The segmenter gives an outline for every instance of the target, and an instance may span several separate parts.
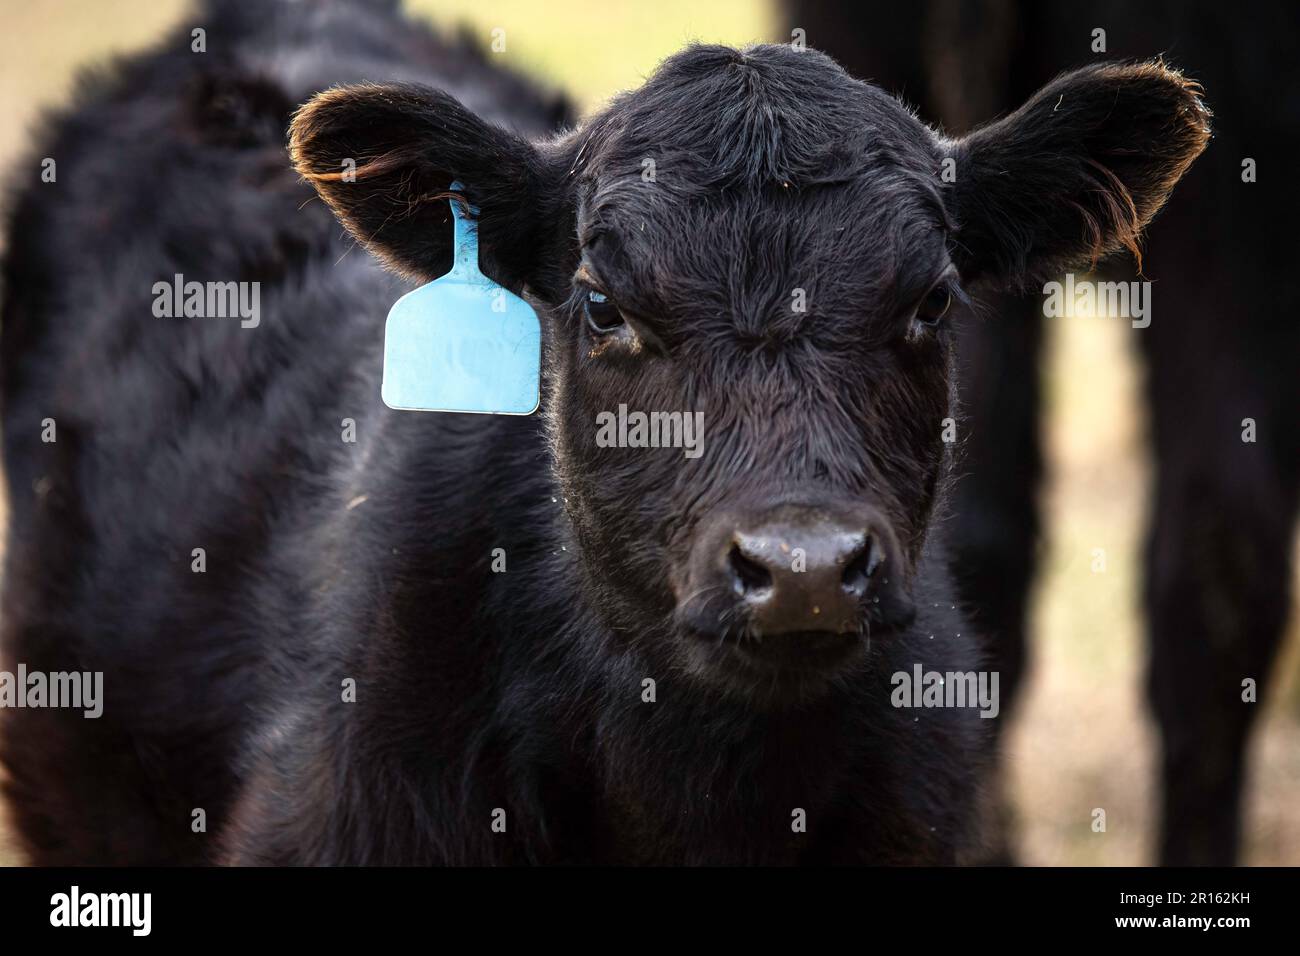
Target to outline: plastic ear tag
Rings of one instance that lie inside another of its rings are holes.
[[[479,269],[477,223],[465,213],[461,202],[450,200],[455,225],[452,271],[402,297],[392,306],[386,321],[381,395],[384,403],[392,409],[467,413],[529,415],[539,406],[541,328],[536,313],[527,303],[484,275]],[[460,191],[460,184],[452,183],[451,191]]]

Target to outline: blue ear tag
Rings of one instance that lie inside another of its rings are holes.
[[[382,398],[387,407],[402,410],[527,415],[539,408],[540,322],[530,305],[484,275],[478,267],[477,223],[463,212],[462,203],[450,199],[454,220],[453,266],[450,272],[402,297],[392,307],[386,320]],[[452,183],[451,191],[460,191],[460,184]]]

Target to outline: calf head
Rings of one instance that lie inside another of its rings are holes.
[[[781,46],[693,47],[666,61],[641,89],[620,97],[578,130],[534,144],[481,121],[444,93],[412,86],[361,86],[323,92],[298,112],[291,133],[292,159],[359,241],[400,271],[428,280],[451,263],[446,188],[457,179],[478,208],[484,271],[536,304],[547,332],[545,413],[589,592],[614,633],[696,676],[739,692],[816,688],[867,659],[869,646],[907,625],[918,565],[949,464],[944,420],[954,414],[953,341],[944,321],[951,303],[980,281],[1012,286],[1128,248],[1209,138],[1208,115],[1193,83],[1158,63],[1096,65],[1059,77],[1013,114],[960,140],[943,138],[882,90],[853,79],[822,54]],[[695,447],[609,447],[598,438],[622,406],[635,434],[635,413],[682,413],[704,423]],[[353,182],[338,173],[348,157],[359,163]]]

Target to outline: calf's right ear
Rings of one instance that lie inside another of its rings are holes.
[[[491,278],[516,291],[531,279],[545,213],[540,206],[548,192],[546,163],[530,143],[509,131],[484,122],[444,92],[421,86],[365,84],[331,89],[315,96],[297,111],[289,131],[289,152],[296,170],[309,181],[356,240],[398,272],[426,281],[447,272],[451,265],[452,235],[449,186],[454,180],[463,184],[463,194],[479,211],[480,266]]]

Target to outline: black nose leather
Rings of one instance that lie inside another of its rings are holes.
[[[718,608],[725,594],[727,612],[742,617],[751,631],[763,636],[805,632],[853,633],[859,631],[895,557],[892,536],[878,513],[866,508],[836,510],[799,504],[759,513],[718,516],[697,538],[693,548],[690,573],[691,594],[718,593],[713,605]]]
[[[803,525],[785,520],[736,531],[727,551],[724,570],[733,593],[748,604],[751,619],[762,634],[818,630],[845,632],[856,630],[861,614],[861,603],[872,576],[883,561],[883,551],[867,528],[830,523]]]

